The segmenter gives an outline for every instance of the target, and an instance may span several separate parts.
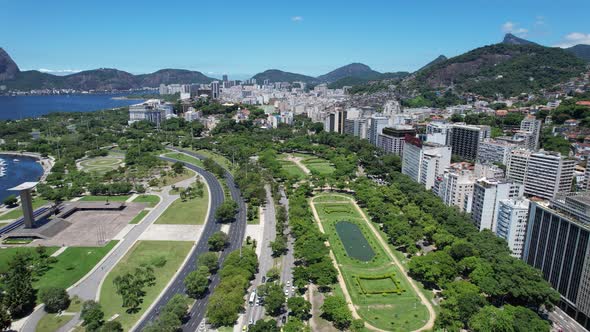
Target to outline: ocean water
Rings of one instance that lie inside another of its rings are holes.
[[[64,95],[21,96],[0,96],[0,120],[19,119],[30,117],[35,117],[54,112],[86,112],[123,107],[142,102],[141,100],[112,99],[118,97],[129,95],[129,93],[124,94],[86,94]]]
[[[0,154],[0,159],[5,160],[5,175],[0,178],[0,202],[12,194],[16,194],[18,197],[18,193],[6,190],[25,182],[34,181],[38,181],[43,174],[43,168],[37,161],[37,159],[31,157]],[[13,160],[18,158],[18,162]]]

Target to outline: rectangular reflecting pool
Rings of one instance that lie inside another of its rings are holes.
[[[340,221],[335,224],[335,228],[348,256],[361,261],[370,261],[375,255],[375,254],[360,228],[356,224],[346,221]]]

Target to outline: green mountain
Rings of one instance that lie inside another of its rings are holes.
[[[423,90],[430,90],[445,89],[452,86],[458,91],[475,93],[487,96],[492,96],[497,93],[501,93],[507,97],[551,87],[578,75],[585,69],[585,63],[572,54],[560,48],[552,48],[529,44],[525,45],[519,45],[500,43],[479,48],[436,64],[417,73],[408,83],[416,88]]]
[[[346,77],[338,80],[329,84],[328,87],[332,89],[341,88],[345,86],[356,86],[360,85],[367,84],[372,81],[385,80],[393,80],[402,79],[406,77],[411,74],[408,72],[392,72],[388,73],[379,74],[372,77],[365,78],[355,77]]]
[[[257,83],[261,84],[264,80],[268,80],[272,83],[277,82],[290,82],[301,81],[307,83],[313,83],[317,80],[313,77],[295,73],[287,72],[275,69],[271,69],[255,75],[252,78],[256,79]]]
[[[316,77],[321,82],[326,83],[335,82],[341,79],[345,78],[350,77],[368,80],[375,79],[379,77],[382,74],[373,70],[368,66],[360,63],[351,63],[351,64],[338,68],[326,74]]]
[[[590,45],[583,44],[579,44],[565,49],[565,50],[573,54],[579,58],[584,60],[590,62]]]
[[[439,56],[419,69],[416,71],[418,72],[426,69],[432,66],[445,61],[448,59],[447,57],[443,55],[439,55]]]

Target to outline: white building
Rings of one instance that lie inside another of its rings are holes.
[[[404,150],[402,158],[402,173],[407,175],[416,181],[424,185],[426,189],[430,189],[434,186],[436,178],[444,172],[444,170],[450,166],[451,156],[451,147],[428,143],[422,143],[418,138],[413,138],[405,141]]]
[[[197,111],[193,109],[184,113],[184,119],[188,122],[196,121],[197,120],[201,119],[202,116],[202,112],[201,111]]]
[[[520,198],[523,194],[523,186],[517,183],[495,179],[481,178],[474,183],[471,217],[476,227],[480,230],[489,229],[496,233],[496,219],[498,208],[500,201],[512,198]]]
[[[517,148],[517,145],[511,144],[505,141],[499,141],[488,139],[479,144],[477,158],[478,161],[484,163],[502,163],[503,165],[507,165],[510,155],[511,151]]]
[[[513,150],[507,168],[507,178],[511,179],[519,183],[524,184],[524,193],[528,195],[546,199],[554,198],[559,193],[570,192],[574,173],[575,161],[562,156],[558,153],[545,151],[533,152],[526,150]]]
[[[387,117],[375,114],[369,118],[369,125],[367,135],[369,140],[373,145],[377,145],[378,135],[382,133],[383,128],[387,127],[389,124],[389,120]]]
[[[433,187],[433,190],[443,201],[446,205],[455,206],[462,212],[470,213],[471,211],[473,189],[476,178],[473,172],[467,169],[455,168],[451,166],[451,167],[445,170],[443,174],[438,177],[435,185],[436,191]]]
[[[157,125],[158,127],[163,119],[170,118],[173,114],[173,105],[170,103],[166,103],[161,100],[157,99],[151,99],[142,103],[129,106],[129,118],[128,125],[138,121],[148,121]]]
[[[385,127],[382,131],[382,133],[378,135],[377,146],[385,151],[385,153],[391,154],[402,155],[406,136],[411,137],[415,137],[417,131],[411,126],[406,126],[399,125],[391,127]]]
[[[448,123],[438,121],[434,121],[429,123],[426,127],[426,141],[432,143],[443,145],[447,145],[447,137],[450,126]]]
[[[520,126],[520,130],[526,132],[530,133],[531,137],[532,137],[527,148],[533,150],[537,150],[539,147],[539,142],[542,125],[542,121],[537,119],[533,116],[529,115],[522,120]]]
[[[506,240],[513,256],[517,258],[521,257],[523,249],[528,219],[529,200],[522,198],[524,199],[514,199],[500,200],[498,207],[496,226],[496,234],[497,236]]]

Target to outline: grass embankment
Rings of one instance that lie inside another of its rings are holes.
[[[67,288],[71,286],[83,277],[109,252],[119,242],[114,240],[102,247],[69,247],[57,257],[57,262],[51,265],[50,270],[45,273],[39,280],[34,283],[34,288],[39,289],[49,287]]]
[[[307,178],[307,176],[305,172],[298,166],[293,162],[288,160],[283,159],[279,159],[279,163],[281,164],[281,168],[286,172],[288,176],[297,180],[301,180]]]
[[[192,241],[138,241],[106,277],[100,291],[100,301],[105,313],[105,320],[117,315],[116,320],[122,324],[124,330],[128,331],[143,314],[170,280],[178,269],[193,245]],[[114,277],[128,273],[133,273],[136,268],[144,264],[152,265],[156,279],[156,283],[154,286],[145,288],[145,295],[139,311],[132,313],[126,313],[127,308],[122,308],[122,300],[121,296],[117,294],[113,283]],[[153,262],[165,260],[165,264],[161,267],[153,266]]]
[[[233,174],[233,169],[231,161],[224,156],[209,150],[206,150],[203,149],[199,150],[192,150],[195,152],[207,158],[209,158],[213,160],[218,164],[228,171]]]
[[[172,185],[190,178],[194,177],[196,173],[193,171],[186,168],[184,168],[182,173],[178,174],[172,173],[174,172],[168,172],[173,174],[172,176],[168,175],[160,177],[160,182],[161,186],[165,186]]]
[[[393,262],[368,227],[362,217],[354,207],[352,203],[344,198],[338,198],[333,195],[320,195],[312,201],[317,211],[342,274],[349,293],[359,315],[370,324],[378,328],[390,331],[408,331],[420,328],[428,321],[428,310],[422,303],[403,274]],[[348,221],[358,226],[374,253],[374,257],[369,261],[365,262],[349,257],[346,252],[345,247],[334,226],[341,221]],[[366,294],[367,291],[392,290],[399,289],[404,290],[399,294],[395,293],[375,294]],[[359,286],[359,277],[367,278],[360,280]],[[393,274],[393,279],[389,278]]]
[[[160,197],[156,195],[139,195],[131,202],[138,203],[147,203],[148,207],[153,207],[157,205],[160,201]]]
[[[157,224],[172,224],[195,225],[200,225],[204,224],[209,205],[209,194],[206,186],[203,191],[203,197],[187,198],[184,202],[179,198],[173,202],[155,222]]]
[[[170,153],[164,154],[164,156],[170,158],[189,163],[195,165],[195,166],[204,167],[202,161],[194,157],[187,155],[183,153],[173,152],[174,153]]]
[[[22,208],[20,205],[14,209],[7,212],[1,215],[0,216],[0,220],[10,220],[17,219],[22,217]],[[34,199],[33,197],[32,203],[33,209],[36,209],[46,204],[48,204],[48,201],[43,199],[39,197],[35,197]]]
[[[147,215],[149,211],[147,210],[142,210],[128,223],[131,224],[137,224]]]
[[[129,195],[107,196],[87,195],[89,196],[84,196],[79,200],[82,201],[95,201],[106,202],[108,198],[109,203],[110,202],[125,202],[132,195]]]

